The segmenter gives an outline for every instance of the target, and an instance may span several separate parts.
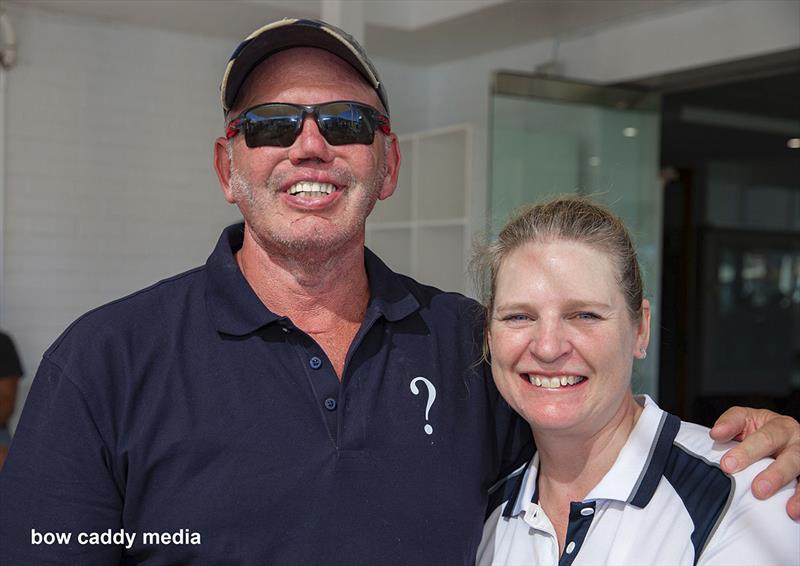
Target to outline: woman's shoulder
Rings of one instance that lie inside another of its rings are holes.
[[[685,421],[681,421],[680,428],[674,442],[676,446],[694,457],[704,460],[710,464],[718,467],[722,458],[727,451],[740,443],[736,441],[718,442],[712,439],[709,434],[709,428],[698,424]],[[732,475],[737,484],[746,481],[748,486],[751,480],[774,460],[770,458],[763,458],[743,470]]]

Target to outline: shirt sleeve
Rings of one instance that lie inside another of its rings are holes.
[[[699,557],[698,566],[772,565],[781,566],[792,564],[800,564],[800,522],[795,522],[786,514],[785,505],[795,488],[796,481],[784,487],[767,500],[757,500],[752,494],[750,487],[753,478],[769,464],[769,460],[763,460],[734,475],[735,483],[734,494],[729,507],[708,544]]]
[[[23,375],[22,365],[12,339],[4,333],[0,333],[0,377],[16,376],[18,377]]]
[[[0,479],[0,561],[10,564],[63,564],[102,565],[117,564],[120,559],[120,548],[115,546],[79,544],[79,533],[116,531],[121,528],[123,489],[114,478],[111,468],[111,456],[91,412],[85,397],[74,383],[51,361],[44,359],[35,377]],[[47,543],[44,533],[61,534],[61,542]]]

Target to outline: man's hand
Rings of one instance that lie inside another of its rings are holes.
[[[718,441],[741,440],[742,444],[728,451],[721,460],[721,469],[728,473],[733,473],[746,467],[765,456],[771,456],[777,459],[754,478],[751,488],[755,498],[765,499],[774,494],[776,490],[800,475],[800,423],[791,417],[779,415],[769,410],[732,407],[719,418],[710,432],[711,437]],[[787,504],[787,513],[795,520],[800,519],[800,483]]]

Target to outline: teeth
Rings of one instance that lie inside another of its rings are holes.
[[[549,388],[553,389],[570,385],[573,385],[582,382],[585,378],[581,376],[569,376],[551,377],[553,378],[535,376],[529,374],[528,377],[530,383],[538,387]]]
[[[336,190],[334,185],[327,183],[322,183],[303,181],[295,184],[289,188],[288,193],[291,195],[296,195],[301,194],[301,196],[318,197],[331,194]]]

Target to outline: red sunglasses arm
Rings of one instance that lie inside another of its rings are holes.
[[[241,117],[230,122],[227,127],[225,135],[226,139],[230,139],[236,136],[240,132],[240,128],[242,121]]]
[[[389,135],[391,132],[391,128],[389,118],[383,115],[378,115],[378,124],[379,128],[385,135]]]

